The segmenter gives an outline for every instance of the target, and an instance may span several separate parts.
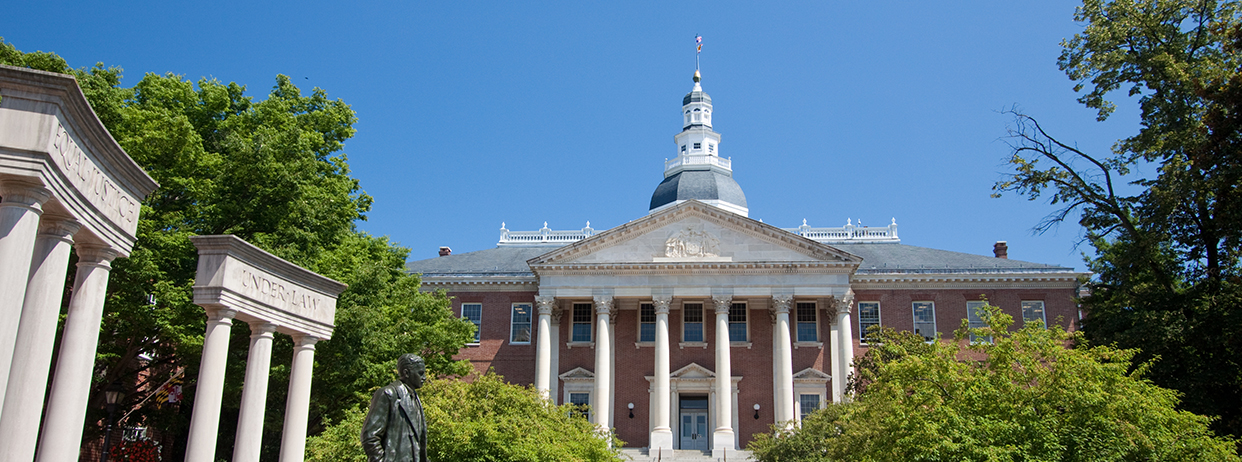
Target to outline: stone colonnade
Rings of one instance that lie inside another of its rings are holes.
[[[259,460],[273,338],[276,332],[291,335],[295,343],[279,458],[280,462],[301,462],[304,456],[315,343],[331,338],[337,297],[347,286],[280,259],[231,235],[191,237],[200,253],[194,289],[194,302],[207,310],[208,319],[186,452],[186,462],[214,462],[230,332],[234,319],[247,322],[252,330],[232,461],[255,462]]]
[[[653,399],[652,429],[648,446],[652,455],[672,454],[674,439],[671,422],[670,343],[669,316],[672,296],[652,296],[656,319],[655,323]],[[733,418],[739,411],[731,398],[735,385],[731,372],[730,340],[728,330],[728,315],[733,296],[718,295],[711,298],[716,313],[715,372],[714,387],[717,425],[713,432],[713,457],[721,457],[729,451],[737,449]],[[776,409],[773,416],[777,422],[794,421],[794,372],[792,368],[792,348],[793,344],[790,316],[794,298],[790,295],[774,295],[770,309],[774,312],[774,343],[773,360],[777,369],[775,389]],[[597,296],[593,298],[596,315],[596,356],[594,402],[596,425],[604,429],[610,427],[613,404],[611,365],[615,358],[612,346],[611,318],[614,302],[613,297]],[[852,372],[853,342],[850,314],[853,303],[853,294],[850,290],[843,299],[828,297],[826,310],[835,315],[830,332],[829,351],[832,368],[832,397],[838,402],[842,399],[845,379]],[[556,299],[550,296],[540,296],[535,299],[538,307],[535,388],[548,397],[556,382],[553,365],[558,333],[553,327],[553,316],[559,317]]]
[[[112,260],[129,255],[135,241],[140,201],[159,186],[115,143],[93,112],[72,76],[0,65],[0,320],[0,402],[0,461],[32,461],[54,461],[77,460],[90,396],[97,344]],[[51,362],[71,252],[78,259],[56,365]]]

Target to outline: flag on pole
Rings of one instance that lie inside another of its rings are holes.
[[[701,53],[702,45],[702,37],[697,35],[696,36],[695,40],[697,45],[697,51],[695,52]]]

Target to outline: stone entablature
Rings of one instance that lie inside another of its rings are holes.
[[[895,217],[889,225],[875,228],[856,226],[852,223],[852,219],[847,219],[847,225],[840,227],[810,227],[804,219],[802,226],[795,228],[778,228],[784,231],[822,243],[900,243]],[[497,246],[536,246],[559,247],[577,242],[595,235],[596,232],[587,221],[587,227],[580,230],[550,230],[545,221],[544,228],[536,231],[510,231],[502,222],[501,235]]]

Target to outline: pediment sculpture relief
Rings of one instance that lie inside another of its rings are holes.
[[[688,227],[666,240],[665,257],[674,258],[719,257],[719,240],[704,231],[698,231]]]

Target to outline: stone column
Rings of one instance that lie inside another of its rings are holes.
[[[63,297],[67,267],[73,241],[72,236],[81,226],[70,217],[47,214],[42,217],[31,263],[12,361],[9,372],[7,390],[3,396],[3,412],[0,416],[0,460],[28,461],[33,459],[35,451],[61,302]]]
[[[20,319],[28,280],[30,276],[32,253],[39,227],[42,205],[51,198],[51,193],[40,185],[10,180],[0,180],[0,295],[0,334],[0,407],[6,393],[7,379],[10,375],[10,363],[13,355],[18,326],[16,321]]]
[[[656,317],[655,348],[655,380],[652,392],[654,399],[653,429],[650,436],[649,447],[649,454],[659,458],[665,453],[671,456],[673,448],[673,435],[670,424],[670,356],[669,317],[671,297],[657,297],[652,298]]]
[[[593,406],[597,427],[604,432],[609,432],[610,414],[612,409],[611,374],[610,314],[612,310],[613,300],[610,296],[598,296],[593,298],[597,316],[596,325],[596,339],[595,346],[596,352],[594,394],[595,401]]]
[[[551,367],[552,354],[551,315],[555,305],[555,297],[547,296],[538,296],[536,300],[538,316],[538,327],[535,333],[537,340],[535,381],[535,387],[545,399],[549,398],[553,373]]]
[[[714,296],[713,300],[716,314],[716,344],[715,355],[716,365],[715,369],[716,377],[715,389],[716,393],[716,421],[718,425],[713,434],[713,458],[723,457],[730,451],[735,450],[735,434],[732,424],[733,409],[732,402],[731,358],[728,315],[732,304],[732,296]]]
[[[794,397],[792,359],[792,341],[790,327],[790,309],[792,302],[792,297],[787,295],[778,295],[773,297],[773,309],[776,314],[775,331],[776,342],[773,359],[776,365],[776,407],[774,413],[774,418],[777,423],[792,421],[794,417]]]
[[[250,322],[251,338],[247,361],[234,447],[233,462],[258,462],[261,450],[262,434],[268,386],[273,338],[276,326],[265,321]]]
[[[300,462],[304,460],[307,429],[309,417],[309,406],[315,346],[319,339],[308,335],[302,335],[294,338],[295,343],[286,408],[279,458],[279,462]]]
[[[853,360],[853,334],[851,316],[851,311],[854,299],[854,292],[850,289],[844,298],[837,305],[837,321],[839,336],[839,351],[840,367],[835,369],[841,377],[839,391],[841,400],[846,400],[848,392],[846,388],[848,379],[853,370],[852,364]],[[835,375],[833,382],[837,382]]]
[[[185,462],[214,462],[217,436],[225,375],[227,354],[231,329],[236,312],[224,309],[209,309],[208,318],[204,340],[191,421],[189,428]]]
[[[840,333],[840,325],[837,318],[835,308],[837,302],[835,298],[829,298],[825,304],[824,309],[826,313],[830,315],[829,319],[831,323],[829,341],[827,347],[831,364],[830,372],[831,378],[831,398],[833,402],[841,402],[841,395],[845,378],[841,376]]]
[[[42,462],[58,462],[76,460],[78,456],[90,393],[99,333],[110,270],[110,263],[118,254],[110,248],[80,245],[75,249],[79,259],[77,266],[73,292],[63,330],[59,353],[50,391],[36,459]]]
[[[554,404],[557,404],[561,398],[559,387],[559,357],[561,318],[564,312],[558,307],[554,307],[551,316],[551,329],[549,332],[550,342],[552,346],[551,350],[550,379],[550,396]]]

